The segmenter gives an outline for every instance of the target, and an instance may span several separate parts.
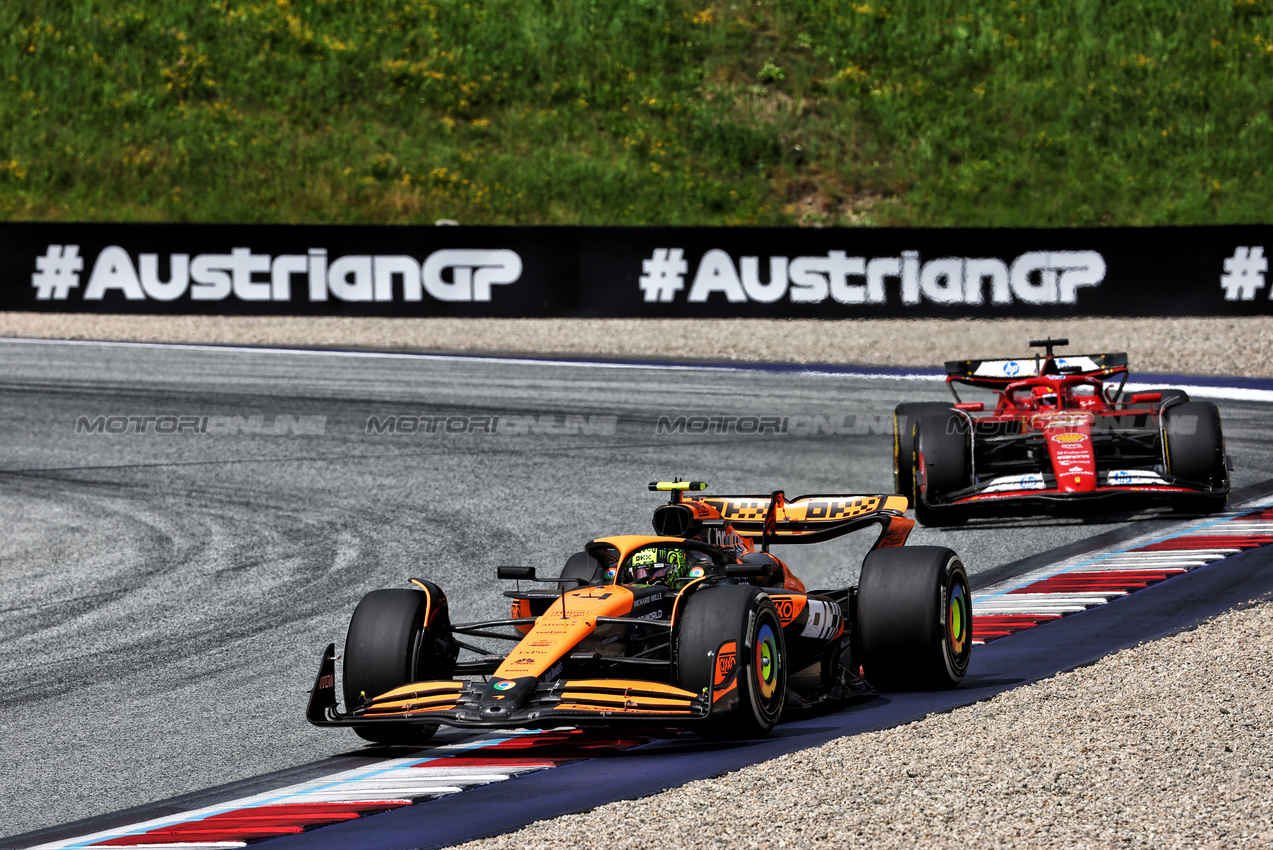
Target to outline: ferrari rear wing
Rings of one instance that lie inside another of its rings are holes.
[[[685,497],[685,501],[699,501],[716,509],[741,537],[770,544],[787,544],[823,542],[871,525],[882,525],[881,533],[873,548],[903,545],[914,524],[903,516],[908,506],[907,497],[895,494],[868,495],[852,494],[812,494],[787,500],[781,490],[769,495],[720,495]]]
[[[1112,353],[1040,356],[1017,359],[985,359],[948,361],[944,364],[949,379],[976,386],[993,389],[1000,387],[1009,382],[1049,374],[1104,376],[1126,371],[1129,356],[1124,352]]]

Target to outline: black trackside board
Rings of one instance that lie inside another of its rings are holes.
[[[1265,547],[1229,557],[1096,608],[975,648],[966,684],[954,691],[900,694],[867,698],[842,710],[779,725],[769,738],[729,745],[688,740],[660,741],[610,756],[568,765],[348,823],[252,845],[279,850],[313,850],[437,848],[514,830],[532,822],[617,801],[642,797],[695,780],[716,776],[836,738],[897,726],[926,716],[984,700],[1004,691],[1093,663],[1113,652],[1184,630],[1253,599],[1273,593],[1273,547]]]
[[[1044,228],[697,227],[333,225],[35,222],[0,222],[0,310],[169,315],[327,315],[404,317],[884,318],[1069,318],[1089,316],[1267,316],[1273,313],[1266,276],[1273,227],[1268,224],[1148,227]],[[951,357],[980,356],[982,352],[950,352]]]

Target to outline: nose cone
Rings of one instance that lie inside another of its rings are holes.
[[[480,714],[485,719],[497,719],[508,716],[524,706],[534,692],[538,681],[535,677],[521,677],[514,679],[497,678],[489,680],[480,701]]]
[[[1094,451],[1092,443],[1090,415],[1077,414],[1069,416],[1052,416],[1044,431],[1058,490],[1062,492],[1085,492],[1095,490],[1097,485]]]

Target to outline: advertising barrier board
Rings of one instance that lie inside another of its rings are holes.
[[[1268,277],[1268,255],[1273,252],[1273,226],[1064,229],[1007,229],[382,226],[0,223],[0,309],[22,311],[173,314],[514,317],[829,318],[1039,318],[1077,316],[1236,316],[1273,314],[1273,280]]]

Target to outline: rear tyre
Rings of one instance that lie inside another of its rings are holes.
[[[767,735],[781,715],[787,687],[787,660],[781,622],[770,597],[758,588],[747,585],[727,585],[700,589],[684,600],[677,616],[678,628],[673,641],[677,685],[696,693],[707,693],[713,701],[710,718],[696,732],[703,737],[721,739],[744,739]]]
[[[895,408],[893,419],[893,458],[894,492],[913,498],[914,452],[914,427],[920,418],[930,415],[941,415],[949,412],[950,407],[947,403],[902,403]]]
[[[857,598],[858,636],[865,678],[879,691],[930,690],[951,689],[959,684],[966,673],[971,653],[972,629],[971,594],[964,566],[952,550],[940,547],[908,546],[874,550],[863,562]]]
[[[429,582],[422,582],[428,589],[387,589],[374,591],[363,597],[354,612],[345,641],[343,675],[343,686],[346,706],[351,708],[370,698],[415,681],[446,679],[452,675],[457,653],[450,639],[450,622],[446,598],[441,589]],[[429,739],[437,730],[438,724],[382,723],[353,727],[356,734],[367,740],[384,744],[419,744]]]
[[[967,515],[964,510],[954,507],[941,507],[937,504],[948,494],[969,485],[971,474],[968,420],[958,414],[948,413],[943,415],[925,416],[915,426],[914,448],[915,468],[912,499],[918,521],[926,526],[955,525],[966,521]]]
[[[1205,484],[1213,489],[1227,491],[1228,481],[1223,439],[1219,414],[1214,404],[1207,402],[1190,402],[1172,405],[1163,412],[1166,467],[1169,473],[1187,480]],[[1227,500],[1227,492],[1215,494],[1189,494],[1173,505],[1173,509],[1184,512],[1210,512],[1221,509]]]

